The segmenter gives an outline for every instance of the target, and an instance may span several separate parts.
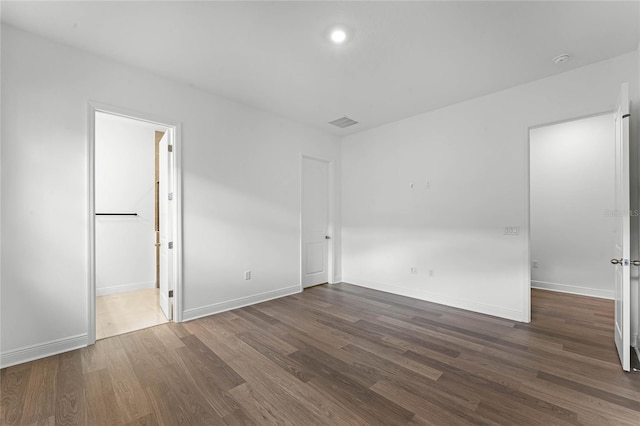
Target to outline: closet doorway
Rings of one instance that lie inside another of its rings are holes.
[[[101,339],[164,323],[173,319],[173,295],[176,272],[174,251],[175,207],[175,164],[173,156],[174,127],[106,111],[93,110],[93,220],[92,287],[94,296],[90,302],[90,329],[95,331],[95,339]]]

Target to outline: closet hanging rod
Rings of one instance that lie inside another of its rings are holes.
[[[135,213],[95,213],[95,215],[104,215],[121,216],[136,216],[139,214]]]

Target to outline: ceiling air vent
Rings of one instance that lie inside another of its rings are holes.
[[[359,123],[345,116],[341,118],[334,120],[328,123],[340,128],[345,128]]]

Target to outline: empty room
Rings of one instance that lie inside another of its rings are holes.
[[[0,393],[1,425],[638,425],[640,417],[640,314],[640,1],[0,1]]]

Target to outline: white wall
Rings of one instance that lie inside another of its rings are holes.
[[[96,295],[101,295],[156,287],[155,264],[155,208],[155,130],[163,131],[167,130],[159,126],[114,115],[97,112],[95,120],[95,210],[100,213],[136,212],[138,216],[96,216]]]
[[[342,159],[343,163],[343,281],[518,320],[528,320],[527,294],[529,286],[527,173],[528,165],[528,128],[535,126],[613,110],[621,81],[630,83],[634,102],[638,102],[638,64],[637,51],[613,59],[403,120],[344,138]],[[506,226],[519,226],[520,234],[516,236],[503,235]],[[411,267],[417,267],[418,274],[409,273]]]
[[[5,365],[86,344],[88,269],[88,190],[87,113],[90,100],[182,122],[184,297],[185,319],[295,292],[300,290],[300,178],[302,153],[336,162],[335,187],[340,188],[340,146],[337,137],[249,107],[69,47],[63,46],[3,25],[2,32],[2,239],[1,363]],[[252,269],[252,280],[244,281],[243,270]],[[340,212],[340,190],[333,203]]]
[[[532,269],[531,273],[532,287],[547,289],[598,297],[613,298],[612,268],[609,262],[614,245],[615,215],[606,213],[614,210],[615,162],[614,125],[612,114],[593,117],[532,129],[530,133],[530,242]]]

